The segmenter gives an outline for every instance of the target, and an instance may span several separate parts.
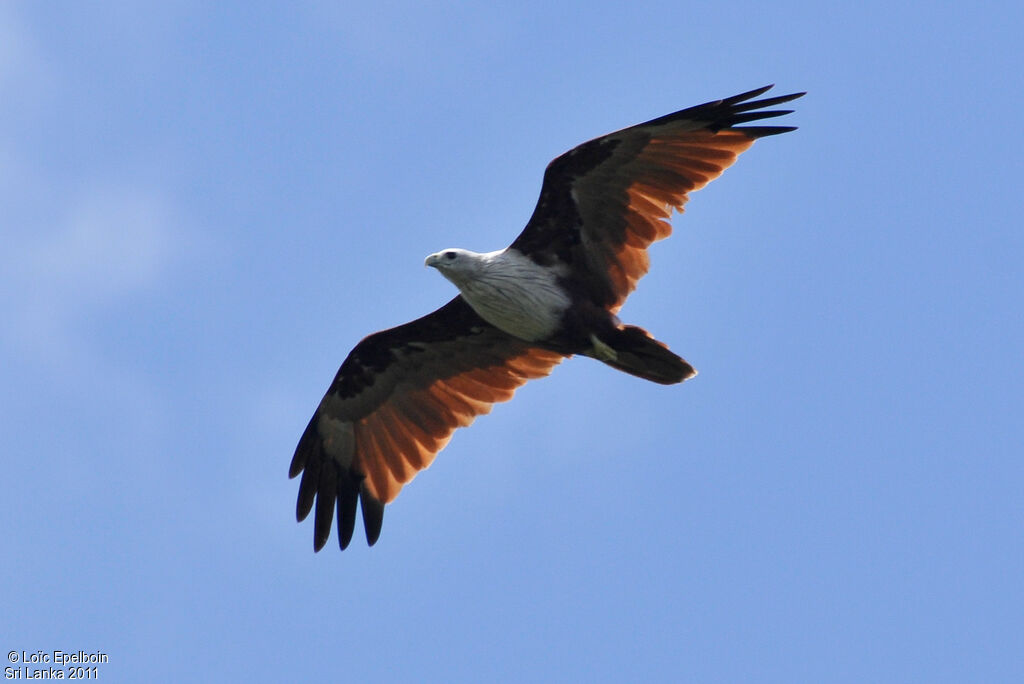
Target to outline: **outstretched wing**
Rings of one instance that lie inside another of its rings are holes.
[[[763,108],[794,100],[804,92],[752,101],[772,85],[732,97],[696,106],[591,140],[554,159],[547,167],[538,203],[528,225],[511,246],[544,266],[562,262],[570,267],[570,279],[597,304],[616,312],[650,266],[646,247],[671,233],[669,218],[673,208],[681,212],[690,192],[699,189],[718,176],[758,138],[790,131],[794,127],[772,126],[736,126],[743,123],[788,114],[793,110],[767,110]]]
[[[301,438],[290,467],[290,478],[302,473],[297,502],[297,519],[303,521],[316,503],[313,546],[317,551],[327,542],[336,508],[341,549],[347,548],[353,534],[357,503],[361,499],[364,525],[369,545],[379,537],[384,507],[418,471],[427,468],[457,428],[469,425],[477,415],[489,412],[493,403],[510,399],[515,389],[530,379],[545,376],[563,359],[562,355],[535,347],[508,335],[483,320],[458,296],[433,313],[401,326],[374,334],[362,340],[347,356]]]

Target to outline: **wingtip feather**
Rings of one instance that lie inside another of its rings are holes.
[[[314,551],[319,551],[326,543],[330,535],[334,516],[334,511],[337,494],[338,477],[335,467],[327,466],[322,469],[317,487],[315,516],[314,521]]]
[[[369,494],[365,486],[361,488],[360,497],[362,514],[368,546],[373,546],[379,538],[381,532],[384,509],[384,504]]]
[[[317,414],[314,414],[307,425],[299,441],[289,467],[289,479],[294,478],[303,471],[308,461],[310,452],[315,449],[318,438],[316,431]]]
[[[348,473],[343,473],[339,485],[337,507],[338,535],[340,549],[345,551],[353,537],[358,501],[358,488]]]
[[[319,470],[314,468],[310,463],[303,472],[296,503],[296,517],[298,522],[302,522],[309,514],[312,509],[316,495],[318,481],[319,479]]]

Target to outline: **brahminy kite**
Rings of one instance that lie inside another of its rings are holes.
[[[671,210],[682,212],[689,193],[713,180],[758,138],[795,130],[787,126],[739,126],[793,112],[766,108],[793,100],[804,92],[756,100],[772,86],[678,111],[586,142],[556,158],[547,167],[537,205],[523,232],[506,249],[485,253],[452,248],[429,255],[425,260],[458,288],[458,296],[423,318],[364,337],[345,359],[299,441],[288,475],[293,478],[301,473],[296,514],[302,522],[315,505],[314,550],[320,550],[327,541],[336,512],[341,550],[349,546],[359,501],[368,545],[373,545],[380,535],[384,508],[419,471],[428,467],[458,427],[467,426],[496,402],[507,401],[525,381],[547,375],[563,359],[577,354],[591,357],[626,373],[661,384],[680,383],[696,374],[693,367],[639,327],[622,324],[616,314],[649,266],[647,246],[669,235]]]

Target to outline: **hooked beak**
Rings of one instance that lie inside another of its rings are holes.
[[[440,253],[435,253],[426,257],[423,265],[430,267],[437,267],[437,265],[440,261]]]

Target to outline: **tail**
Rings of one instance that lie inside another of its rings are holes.
[[[665,385],[679,383],[696,375],[696,371],[691,365],[668,349],[666,345],[653,338],[642,328],[627,325],[615,330],[610,339],[599,340],[595,337],[590,338],[594,341],[594,348],[589,355],[616,369],[644,379]]]

